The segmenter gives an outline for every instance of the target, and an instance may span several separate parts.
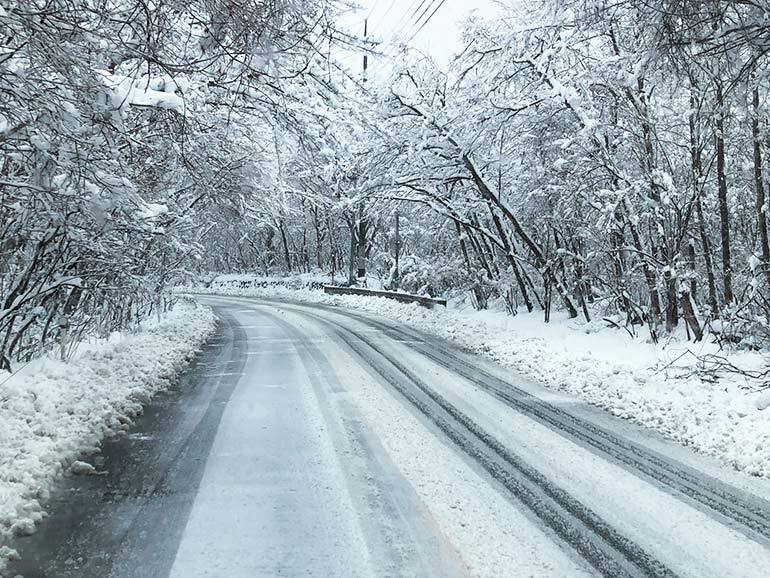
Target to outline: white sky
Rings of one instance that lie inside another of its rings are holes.
[[[400,35],[402,41],[410,39],[409,46],[426,52],[441,66],[445,65],[452,56],[463,48],[460,36],[460,24],[474,11],[483,17],[494,16],[498,10],[495,0],[387,0],[358,0],[360,8],[349,14],[342,20],[346,29],[359,35],[363,33],[364,20],[368,17],[369,38],[387,43]],[[348,54],[343,57],[343,63],[352,70],[361,70],[362,55]],[[375,72],[381,63],[375,58],[370,57],[370,65]],[[437,10],[419,33],[416,32],[433,11]]]

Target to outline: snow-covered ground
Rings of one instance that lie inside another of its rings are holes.
[[[201,276],[202,281],[209,291],[239,287],[250,287],[283,286],[291,289],[310,288],[319,288],[323,285],[332,284],[339,284],[347,279],[346,273],[333,276],[317,270],[306,273],[299,273],[288,276],[257,276],[249,274],[217,274],[213,273]],[[378,290],[383,288],[383,279],[375,274],[368,274],[366,278],[366,288]]]
[[[283,287],[245,288],[219,283],[201,292],[272,298],[336,305],[378,314],[453,341],[547,386],[574,394],[616,415],[653,429],[682,444],[718,458],[736,469],[754,476],[770,477],[770,390],[763,389],[761,381],[722,371],[701,361],[707,355],[719,355],[738,368],[755,371],[767,368],[770,361],[765,353],[744,351],[724,352],[710,340],[700,344],[677,339],[655,344],[641,336],[633,338],[623,330],[610,327],[603,321],[587,323],[556,314],[550,324],[543,323],[541,312],[510,317],[502,311],[475,311],[468,306],[457,305],[429,310],[417,305],[407,305],[383,298],[326,295],[320,291],[308,289],[293,290]]]
[[[114,335],[109,339],[82,344],[71,361],[62,362],[52,358],[41,358],[21,368],[14,374],[0,373],[0,570],[15,553],[6,543],[10,536],[34,532],[36,524],[44,517],[43,503],[53,482],[67,470],[81,474],[96,473],[88,463],[76,461],[80,455],[93,449],[108,434],[128,428],[133,418],[141,413],[143,404],[155,393],[164,387],[187,363],[215,328],[215,316],[209,308],[181,301],[162,321],[146,321],[136,333]]]

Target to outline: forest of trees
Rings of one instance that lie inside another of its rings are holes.
[[[2,0],[0,10],[0,369],[52,346],[64,330],[74,339],[88,333],[108,334],[166,306],[167,291],[206,253],[205,242],[210,229],[250,213],[251,185],[274,167],[273,148],[265,151],[277,126],[297,122],[289,87],[319,71],[337,9],[322,2],[304,3],[252,0],[242,3],[214,0]]]
[[[770,172],[770,3],[766,0],[528,0],[516,3],[492,22],[472,18],[464,27],[464,50],[444,68],[406,48],[384,72],[366,79],[336,62],[335,51],[370,47],[334,25],[345,6],[332,2],[198,0],[161,2],[134,0],[4,0],[0,7],[0,356],[3,366],[47,348],[61,330],[111,332],[163,307],[169,288],[199,272],[293,273],[318,270],[354,282],[359,252],[365,253],[368,267],[390,276],[387,285],[430,294],[466,292],[479,309],[500,298],[510,311],[564,309],[571,317],[601,317],[630,330],[645,325],[655,340],[684,327],[690,339],[700,340],[707,326],[723,340],[754,348],[770,343],[770,244],[767,237]],[[402,240],[399,279],[392,278],[395,214],[399,215]]]

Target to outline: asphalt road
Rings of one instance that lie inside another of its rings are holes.
[[[295,576],[766,576],[770,565],[770,489],[764,481],[748,480],[686,450],[476,358],[443,341],[376,317],[331,308],[233,298],[205,297],[221,318],[219,332],[172,390],[155,397],[132,432],[106,440],[95,464],[105,475],[65,478],[48,503],[49,515],[36,535],[18,540],[22,557],[10,574],[33,578],[163,578]]]

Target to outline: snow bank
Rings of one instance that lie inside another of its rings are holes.
[[[624,331],[604,326],[603,322],[584,323],[555,314],[551,324],[543,324],[541,313],[510,316],[501,311],[476,311],[454,307],[428,310],[417,305],[408,305],[382,298],[350,296],[328,296],[319,291],[270,287],[221,291],[210,289],[201,292],[274,298],[342,306],[378,314],[452,341],[551,388],[569,392],[618,416],[658,431],[668,438],[718,458],[736,469],[754,476],[770,477],[770,390],[762,389],[761,382],[722,371],[715,365],[707,367],[698,358],[718,354],[739,368],[756,371],[768,367],[770,361],[765,355],[755,352],[720,352],[716,344],[674,340],[656,345],[641,338],[632,338]]]
[[[295,275],[290,277],[268,276],[258,276],[243,274],[225,274],[216,276],[207,284],[208,290],[215,290],[228,291],[228,290],[275,286],[280,286],[295,290],[309,288],[319,288],[329,283],[329,277],[323,274],[307,273],[308,274]]]
[[[181,370],[214,329],[215,319],[211,309],[188,303],[179,303],[162,321],[146,321],[138,332],[83,346],[73,360],[65,363],[49,358],[37,360],[10,377],[7,373],[0,373],[0,572],[8,560],[17,554],[4,543],[14,535],[31,534],[44,515],[42,505],[54,480],[69,468],[81,475],[91,472],[90,464],[75,461],[81,454],[96,448],[101,439],[111,433],[128,428],[133,417],[141,413],[143,404]]]
[[[335,285],[345,280],[345,276],[338,275],[334,277],[319,270],[306,273],[294,274],[290,276],[271,276],[248,274],[216,274],[200,275],[200,280],[195,286],[204,285],[208,291],[226,292],[231,290],[275,286],[281,286],[292,290],[307,289],[319,289],[325,285]],[[366,278],[366,288],[378,290],[383,288],[383,280],[375,275],[369,274]]]

